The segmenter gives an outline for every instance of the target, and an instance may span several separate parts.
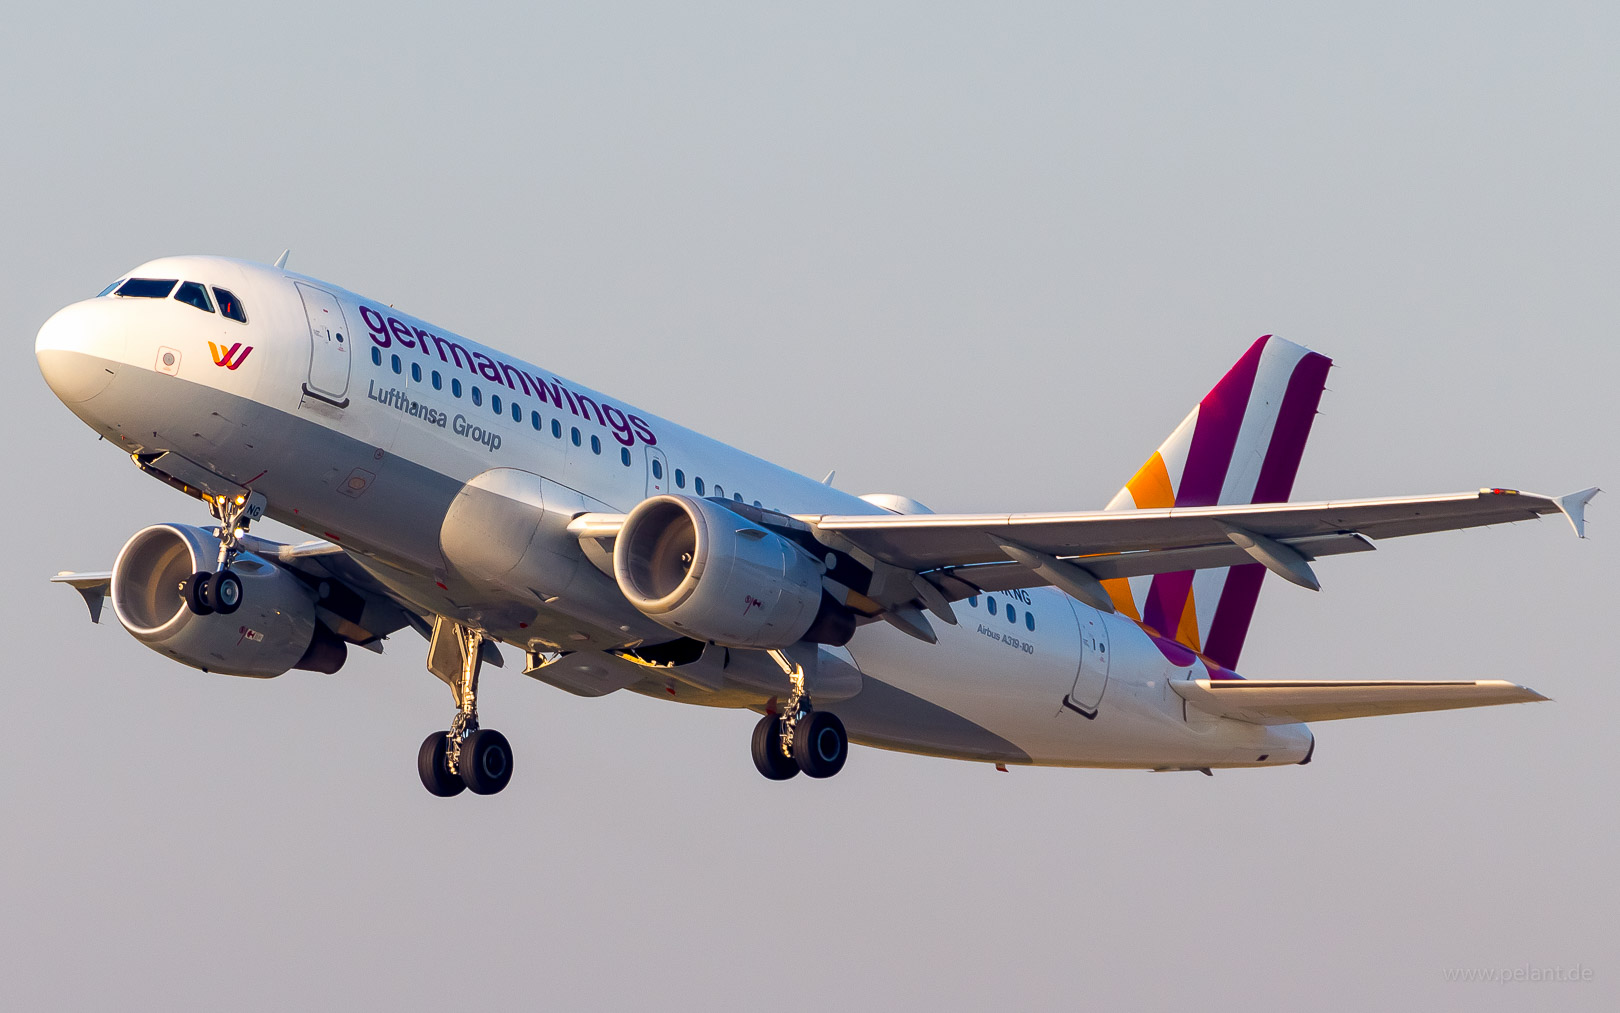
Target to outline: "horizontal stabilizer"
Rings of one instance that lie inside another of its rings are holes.
[[[1191,705],[1214,715],[1265,725],[1316,721],[1541,701],[1549,699],[1532,690],[1503,680],[1458,681],[1224,680],[1199,679],[1169,682],[1171,687]]]

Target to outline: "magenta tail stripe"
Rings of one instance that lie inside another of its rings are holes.
[[[1289,499],[1332,361],[1317,353],[1309,353],[1295,366],[1279,408],[1279,414],[1254,492],[1252,502],[1283,502]],[[1251,622],[1265,573],[1264,567],[1253,564],[1235,568],[1228,575],[1204,648],[1206,655],[1227,668],[1235,668]]]
[[[1212,505],[1218,502],[1251,396],[1260,360],[1271,335],[1261,336],[1200,402],[1196,424],[1174,501],[1177,507]],[[1143,616],[1145,622],[1170,638],[1176,635],[1191,587],[1192,571],[1156,575],[1151,583]]]
[[[1281,404],[1271,443],[1268,449],[1256,486],[1253,502],[1284,502],[1289,498],[1320,401],[1332,360],[1317,353],[1310,353],[1297,364]]]
[[[1175,639],[1193,580],[1193,570],[1157,574],[1151,583],[1143,616],[1144,623],[1166,637]]]
[[[1255,563],[1234,567],[1229,571],[1203,653],[1227,669],[1235,668],[1254,612],[1259,590],[1266,572],[1263,565]]]
[[[1260,359],[1270,335],[1257,340],[1243,356],[1202,400],[1184,471],[1176,491],[1176,505],[1181,507],[1214,505],[1218,502],[1243,420],[1248,408]]]

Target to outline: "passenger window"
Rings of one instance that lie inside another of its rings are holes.
[[[442,377],[438,370],[434,370],[431,374],[431,383],[434,390],[442,390]]]
[[[1010,604],[1006,607],[1006,614],[1009,622],[1015,624],[1017,621],[1016,609]]]
[[[632,461],[630,452],[628,448],[621,447],[620,455],[623,465],[627,467],[631,465]]]
[[[655,458],[651,464],[651,469],[655,479],[663,479],[663,469],[662,462]]]
[[[986,602],[986,607],[990,615],[997,615],[997,607],[996,600],[992,597],[987,597]]]
[[[498,415],[502,413],[501,400],[500,395],[491,395],[491,406],[494,413]]]
[[[1035,629],[1035,620],[1033,614],[1026,610],[1025,615],[1025,624],[1027,629],[1032,633]]]
[[[703,479],[697,476],[694,480],[694,487],[695,491],[698,496],[703,496],[705,487]]]
[[[198,283],[188,281],[181,284],[175,293],[174,299],[213,314],[214,310],[204,286]]]
[[[131,278],[118,288],[115,294],[122,297],[137,298],[151,298],[160,299],[167,298],[176,286],[178,279],[143,279]]]
[[[978,605],[978,595],[973,595],[967,599],[969,606],[976,608]]]
[[[724,498],[725,494],[722,486],[717,483],[714,487],[714,495],[720,498]]]
[[[581,446],[582,438],[580,430],[576,427],[571,427],[571,442],[576,447]]]
[[[452,378],[451,383],[451,388],[453,396],[459,399],[462,395],[462,382],[457,378]]]
[[[562,439],[562,428],[559,420],[553,419],[551,426],[553,436],[558,439]]]
[[[217,286],[213,288],[213,293],[218,304],[220,313],[230,319],[243,323],[247,323],[245,313],[236,297],[230,291],[222,289]]]
[[[374,365],[380,366],[382,361],[381,350],[374,345],[371,350],[371,357]]]
[[[686,485],[684,471],[681,469],[676,469],[674,474],[675,476],[675,483],[678,488],[684,489]]]
[[[477,385],[471,386],[471,397],[472,403],[476,406],[481,406],[483,402],[481,391]]]
[[[752,505],[756,508],[763,509],[761,501],[757,500],[754,500]]]
[[[599,437],[593,434],[590,441],[593,454],[600,455],[602,450],[602,446]]]
[[[393,373],[398,374],[402,374],[402,363],[400,357],[396,354],[391,356],[391,368]]]
[[[411,366],[411,374],[413,382],[421,383],[422,378],[422,372],[420,364],[413,362]]]
[[[734,493],[733,496],[734,501],[739,502],[739,503],[743,502],[743,496],[739,493]]]
[[[542,427],[542,423],[538,411],[532,411],[530,419],[532,428],[536,431],[541,431]]]
[[[514,422],[522,422],[522,410],[520,405],[515,402],[511,402],[511,414]]]

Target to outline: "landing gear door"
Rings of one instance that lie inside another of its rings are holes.
[[[646,495],[650,497],[670,492],[671,484],[667,461],[663,452],[650,446],[645,446],[647,465]]]
[[[1086,608],[1080,618],[1081,653],[1079,667],[1074,685],[1065,702],[1066,706],[1088,717],[1095,717],[1106,687],[1109,671],[1108,653],[1109,649],[1107,629],[1098,613]]]
[[[303,387],[305,394],[341,408],[347,407],[351,365],[350,354],[351,337],[339,302],[330,292],[296,282],[305,309],[309,327],[311,346],[308,375]]]

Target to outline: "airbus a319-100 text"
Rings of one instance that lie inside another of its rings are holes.
[[[1315,745],[1308,721],[1540,700],[1540,694],[1506,681],[1247,680],[1236,673],[1258,594],[1267,573],[1314,590],[1318,558],[1372,549],[1378,539],[1564,514],[1580,535],[1590,489],[1556,499],[1497,487],[1445,496],[1288,503],[1330,359],[1272,335],[1255,341],[1102,511],[940,515],[901,495],[852,496],[343,288],[272,266],[197,255],[154,260],[49,318],[35,349],[44,379],[67,408],[146,472],[208,506],[213,524],[162,523],[134,532],[106,572],[60,573],[99,617],[107,597],[119,622],[142,644],[207,673],[267,678],[297,669],[336,673],[353,646],[375,651],[407,626],[424,637],[427,669],[451,688],[451,727],[429,734],[417,754],[421,781],[436,795],[500,792],[514,769],[508,740],[479,721],[480,670],[503,664],[502,643],[523,652],[525,675],[584,697],[630,690],[656,699],[756,711],[752,760],[766,778],[829,777],[844,767],[850,743],[988,763],[1187,770],[1309,763]],[[288,545],[249,533],[266,516],[312,536]]]

